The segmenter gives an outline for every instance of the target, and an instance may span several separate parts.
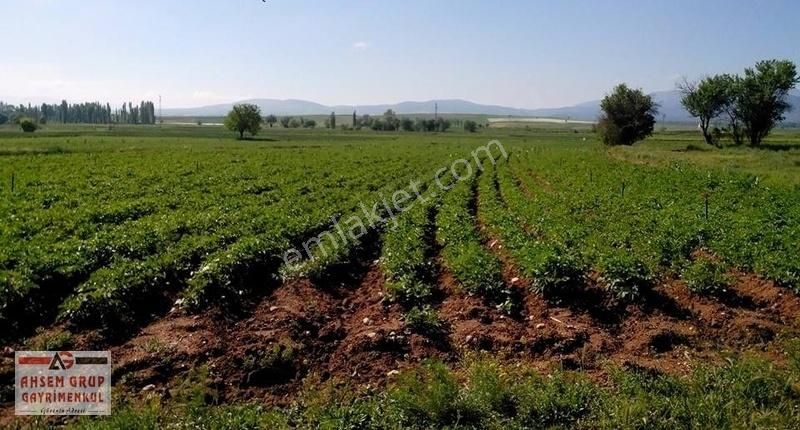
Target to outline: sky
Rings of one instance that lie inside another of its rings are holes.
[[[650,91],[671,90],[682,76],[693,78],[715,73],[737,73],[758,60],[772,58],[791,59],[800,66],[800,3],[796,0],[630,0],[545,0],[351,0],[0,0],[0,100],[16,103],[66,100],[111,102],[155,100],[161,95],[164,107],[191,107],[253,98],[304,99],[328,105],[393,103],[402,101],[459,98],[481,103],[527,108],[564,106],[599,98],[620,81]]]

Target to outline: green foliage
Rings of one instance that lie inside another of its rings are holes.
[[[463,123],[463,128],[465,131],[473,133],[477,131],[478,126],[477,122],[476,122],[472,120],[465,120]]]
[[[228,129],[239,133],[239,139],[243,139],[245,131],[252,136],[254,136],[260,131],[263,120],[259,106],[251,104],[239,104],[234,106],[225,118],[224,125]]]
[[[743,77],[737,81],[735,107],[736,117],[742,122],[745,134],[749,140],[751,146],[759,146],[775,125],[784,119],[784,113],[791,108],[786,99],[789,92],[800,80],[797,74],[795,63],[787,60],[770,60],[757,62],[754,68],[747,68]]]
[[[443,323],[439,318],[435,309],[431,308],[428,304],[422,307],[414,307],[407,312],[405,316],[405,324],[415,332],[425,334],[435,334],[440,332],[444,327]]]
[[[564,298],[572,297],[580,292],[583,286],[583,280],[586,268],[579,257],[565,249],[542,246],[529,246],[522,264],[526,272],[533,280],[531,287],[533,291],[548,299],[558,300]]]
[[[35,336],[27,341],[25,346],[27,350],[42,351],[61,351],[71,347],[73,340],[73,334],[68,330],[57,330],[53,332],[47,332],[38,328]]]
[[[578,374],[558,371],[543,375],[516,365],[504,365],[483,356],[471,356],[452,369],[436,360],[405,371],[384,391],[363,393],[348,385],[313,381],[294,404],[286,408],[269,408],[259,405],[212,405],[215,394],[207,385],[207,372],[202,369],[190,373],[171,401],[160,402],[153,400],[116,406],[112,416],[85,418],[68,424],[68,428],[85,429],[172,428],[179,429],[310,429],[315,428],[358,429],[463,429],[494,428],[657,429],[694,428],[736,429],[745,428],[799,428],[800,414],[797,405],[800,400],[800,349],[794,341],[785,346],[789,365],[781,367],[753,357],[734,358],[719,367],[701,365],[689,375],[680,377],[629,369],[609,368],[609,382],[597,385]]]
[[[686,282],[688,289],[694,293],[705,295],[720,295],[726,293],[734,280],[727,273],[725,264],[705,258],[699,258],[683,270],[682,279]]]
[[[622,302],[634,302],[640,300],[643,294],[649,291],[652,286],[653,281],[653,277],[646,265],[628,251],[624,250],[616,250],[602,257],[600,264],[601,281],[604,287],[618,300]]]
[[[474,198],[475,175],[473,174],[461,182],[455,183],[452,188],[445,196],[436,219],[437,230],[436,239],[443,247],[441,252],[445,263],[466,291],[495,300],[500,299],[504,289],[501,273],[502,267],[498,258],[485,249],[475,226],[475,218],[469,211],[470,200]]]
[[[27,133],[31,133],[37,130],[39,125],[30,118],[19,118],[18,123],[22,130]]]
[[[604,143],[608,145],[630,145],[651,135],[655,124],[655,117],[658,107],[651,97],[645,94],[639,89],[630,89],[626,84],[620,84],[614,88],[611,94],[606,95],[601,102],[602,115],[598,123],[598,130]]]
[[[682,84],[680,88],[682,93],[681,104],[692,116],[697,117],[700,121],[700,127],[706,143],[716,146],[720,145],[719,138],[709,131],[709,127],[712,120],[724,112],[732,102],[729,87],[730,77],[725,75],[716,75],[702,79],[699,83],[691,83],[687,81]]]

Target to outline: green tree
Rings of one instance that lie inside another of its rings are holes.
[[[281,126],[284,128],[289,128],[291,123],[293,119],[291,116],[283,116],[285,117],[281,117],[280,122]]]
[[[658,106],[649,95],[645,95],[640,89],[631,89],[625,84],[620,84],[614,88],[611,94],[606,95],[601,102],[602,113],[598,123],[598,130],[604,143],[608,145],[630,145],[652,134],[655,123],[655,116],[658,110]]]
[[[334,129],[336,129],[336,117],[335,112],[331,112],[329,119],[329,128]]]
[[[707,77],[696,83],[685,81],[678,86],[682,94],[681,103],[686,110],[693,116],[700,120],[700,126],[702,134],[706,142],[711,145],[718,146],[719,142],[710,131],[709,128],[712,120],[724,112],[727,106],[731,104],[729,87],[730,83],[728,75],[718,75]]]
[[[477,122],[470,120],[465,120],[463,123],[463,127],[465,131],[471,132],[476,132],[478,126]]]
[[[735,115],[742,125],[744,135],[748,138],[750,146],[759,146],[775,125],[784,119],[784,115],[791,107],[786,100],[788,94],[799,82],[795,64],[787,60],[768,60],[758,62],[754,68],[747,68],[735,88]]]
[[[265,122],[269,125],[270,128],[272,128],[274,124],[278,121],[275,115],[270,114],[265,118]]]
[[[356,111],[353,111],[352,118],[352,122],[351,126],[355,129],[357,127],[358,123]]]
[[[259,106],[251,104],[240,104],[234,106],[225,119],[224,124],[228,130],[239,132],[239,139],[243,139],[245,131],[255,136],[260,131],[262,122],[262,118]]]
[[[438,117],[435,121],[435,127],[436,131],[443,132],[450,128],[451,124],[450,121],[441,117]]]
[[[400,121],[395,113],[392,109],[388,109],[383,115],[382,125],[381,129],[385,131],[393,131],[398,129],[400,125]]]
[[[411,118],[405,117],[403,117],[400,121],[400,126],[401,130],[406,131],[414,131],[414,122]]]
[[[23,117],[18,120],[18,122],[22,130],[27,133],[31,133],[37,130],[38,126],[31,118]]]

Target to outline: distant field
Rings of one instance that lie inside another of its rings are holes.
[[[305,427],[303,423],[331,422],[333,428],[553,427],[626,428],[658,422],[669,428],[688,422],[705,429],[727,421],[746,427],[795,428],[800,422],[796,385],[800,378],[800,249],[800,132],[778,129],[761,149],[706,147],[695,130],[664,131],[630,148],[604,148],[586,123],[523,122],[530,126],[432,133],[265,128],[255,140],[236,141],[223,127],[167,124],[160,126],[47,126],[31,135],[0,126],[0,331],[0,347],[110,349],[115,363],[114,381],[122,419],[144,423],[258,423],[267,428]],[[11,358],[0,360],[0,426],[10,421],[13,372]],[[70,423],[92,429],[93,421]]]

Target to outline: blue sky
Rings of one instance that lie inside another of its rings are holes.
[[[697,77],[707,73],[736,72],[762,58],[788,58],[800,64],[800,1],[747,1],[743,0],[595,1],[429,0],[425,1],[343,0],[192,0],[0,0],[0,38],[4,45],[0,61],[0,100],[18,102],[25,100],[117,101],[164,98],[164,107],[196,106],[254,97],[307,99],[326,104],[366,104],[459,97],[478,102],[531,108],[567,105],[598,98],[616,83],[624,81],[648,91],[672,89],[680,76]]]

